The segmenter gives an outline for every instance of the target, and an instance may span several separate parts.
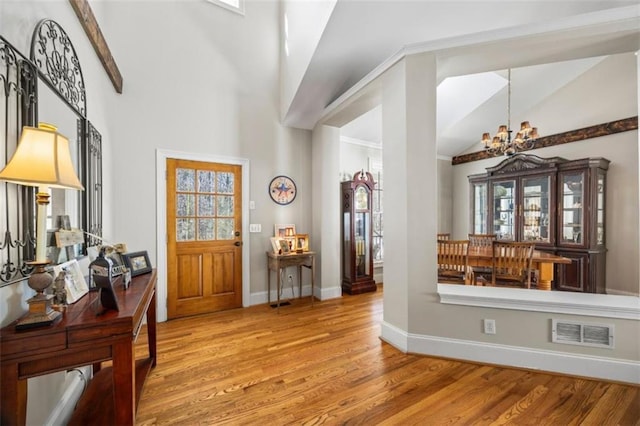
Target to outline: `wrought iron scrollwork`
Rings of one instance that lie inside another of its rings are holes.
[[[34,258],[35,242],[35,223],[34,188],[2,182],[0,187],[0,228],[2,235],[0,242],[0,286],[19,281],[29,276],[33,269],[24,262]],[[5,153],[4,158],[0,158],[0,168],[8,162],[16,148],[21,127],[25,125],[33,125],[35,121],[36,101],[35,88],[37,84],[37,72],[33,64],[0,35],[0,94],[3,101],[0,108],[5,124],[3,131],[0,137]]]
[[[33,34],[31,49],[31,59],[49,85],[65,99],[70,106],[78,112],[81,116],[86,117],[86,97],[84,80],[78,57],[68,36],[61,26],[54,21],[46,19],[39,22]]]
[[[84,179],[85,184],[83,222],[83,226],[86,231],[93,235],[87,235],[85,239],[87,247],[95,246],[102,244],[102,240],[93,236],[102,236],[102,138],[100,134],[90,121],[86,120],[86,146],[88,151],[84,157],[86,162],[83,173],[87,173]]]

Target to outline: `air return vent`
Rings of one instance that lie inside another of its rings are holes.
[[[593,324],[553,319],[552,322],[552,342],[596,347],[613,348],[614,324]]]

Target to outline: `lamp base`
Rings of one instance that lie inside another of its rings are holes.
[[[44,290],[49,287],[54,278],[46,272],[45,267],[50,261],[42,262],[27,262],[35,266],[35,270],[29,278],[28,285],[38,293],[26,302],[29,304],[29,311],[28,315],[18,321],[15,327],[18,330],[51,325],[56,320],[61,317],[61,313],[52,309],[51,305],[52,295],[45,295]]]
[[[53,310],[51,306],[52,295],[43,295],[42,293],[38,293],[37,295],[27,301],[29,305],[29,311],[28,315],[18,321],[15,327],[17,331],[19,330],[50,325],[63,315],[60,312]]]

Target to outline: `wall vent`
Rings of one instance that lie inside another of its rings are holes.
[[[593,324],[562,320],[552,319],[552,342],[605,348],[614,348],[614,324]]]

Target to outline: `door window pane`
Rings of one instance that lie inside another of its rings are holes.
[[[214,219],[198,219],[198,240],[215,240],[214,231]]]
[[[233,173],[219,172],[217,175],[217,193],[232,194],[234,193],[234,177]]]
[[[214,204],[215,196],[211,195],[198,195],[198,216],[215,216]]]
[[[191,169],[185,169],[178,168],[176,171],[176,185],[177,191],[182,192],[195,192],[195,170]]]
[[[195,216],[195,195],[191,194],[178,194],[177,196],[176,211],[176,215],[181,217],[188,216]]]
[[[217,196],[217,216],[234,216],[234,206],[233,202],[234,200],[232,196]]]
[[[177,225],[176,230],[177,236],[177,241],[191,241],[195,240],[195,219],[187,219],[181,218],[177,220]]]
[[[198,170],[198,192],[203,193],[214,193],[214,186],[215,172],[210,171],[206,171]]]
[[[229,240],[234,239],[234,232],[235,228],[234,223],[234,219],[217,219],[217,240]]]

